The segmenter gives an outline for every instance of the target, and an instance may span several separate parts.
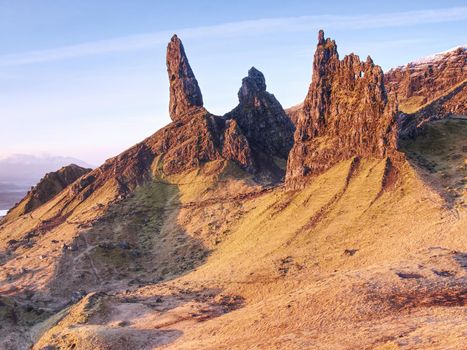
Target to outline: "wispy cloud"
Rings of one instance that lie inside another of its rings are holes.
[[[184,28],[172,31],[162,31],[129,36],[105,40],[90,42],[44,50],[11,54],[0,56],[0,66],[19,65],[55,61],[86,56],[106,54],[143,49],[165,44],[171,35],[176,32],[184,38],[205,38],[238,36],[277,32],[278,31],[299,32],[313,30],[319,28],[356,30],[360,29],[411,26],[424,24],[450,22],[467,20],[467,7],[457,7],[432,10],[411,11],[381,14],[367,14],[355,16],[331,15],[306,16],[260,19],[227,23],[209,26],[190,28]]]

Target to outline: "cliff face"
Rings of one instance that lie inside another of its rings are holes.
[[[33,187],[23,199],[14,207],[10,211],[8,215],[9,218],[13,217],[17,217],[30,212],[47,202],[60,192],[65,188],[75,182],[79,178],[92,170],[72,164],[61,168],[57,171],[46,174],[35,187]]]
[[[400,116],[400,138],[416,137],[426,124],[433,120],[442,119],[454,115],[467,115],[467,72],[466,68],[467,54],[465,46],[458,48],[412,62],[403,67],[399,67],[391,70],[385,74],[385,81],[389,94],[397,97],[399,104],[399,109],[406,114]]]
[[[460,84],[464,83],[467,78],[467,52],[465,47],[459,47],[455,49],[418,60],[410,63],[405,66],[392,69],[385,74],[385,85],[389,94],[396,94],[399,101],[400,108],[403,112],[412,113],[422,106],[440,98]],[[453,113],[458,112],[453,105],[450,109]],[[459,104],[457,108],[461,108]]]
[[[296,126],[301,114],[302,114],[303,110],[303,102],[288,108],[286,110],[285,108],[286,115],[287,114],[294,125],[295,126]]]
[[[289,187],[301,187],[309,176],[321,173],[340,161],[356,156],[384,158],[391,149],[396,149],[396,102],[386,94],[382,69],[373,63],[369,56],[365,62],[361,62],[358,56],[351,54],[340,60],[334,40],[324,38],[324,31],[319,31],[318,44],[314,57],[312,81],[296,126],[294,145],[289,155],[286,180]]]

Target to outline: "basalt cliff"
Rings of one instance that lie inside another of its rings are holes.
[[[454,101],[445,109],[445,113],[460,114],[465,114],[466,108],[465,100],[459,101],[466,96],[465,88],[467,76],[467,51],[465,46],[461,46],[442,53],[427,57],[390,70],[384,76],[386,88],[389,94],[396,95],[399,101],[399,109],[406,113],[412,113],[422,107],[441,99],[446,99],[446,95],[450,95],[448,99],[459,98],[458,104]]]
[[[47,175],[0,222],[0,349],[74,350],[175,349],[464,349],[467,264],[465,181],[467,174],[467,126],[465,118],[465,49],[459,49],[385,73],[369,57],[363,61],[353,53],[340,60],[336,43],[320,30],[314,58],[312,79],[306,98],[301,105],[287,111],[267,88],[265,76],[253,66],[239,83],[238,106],[223,115],[214,115],[205,108],[200,87],[181,41],[175,34],[167,46],[167,68],[170,95],[169,112],[172,121],[164,128],[93,170],[69,166]]]

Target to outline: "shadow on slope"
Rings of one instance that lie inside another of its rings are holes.
[[[177,185],[154,180],[140,187],[128,198],[111,206],[106,214],[98,220],[86,231],[78,235],[70,245],[64,246],[62,257],[58,263],[54,279],[50,284],[51,291],[58,296],[70,295],[75,291],[83,289],[87,292],[95,290],[107,291],[134,285],[139,286],[173,278],[193,269],[204,261],[209,252],[201,241],[186,234],[185,229],[176,223],[181,205],[179,198],[180,194]]]
[[[37,340],[43,332],[56,324],[56,319],[70,314],[85,295],[94,292],[108,293],[112,307],[124,308],[133,303],[115,299],[110,295],[122,295],[148,287],[156,288],[177,277],[187,274],[205,262],[211,247],[219,243],[228,232],[229,223],[241,216],[241,204],[237,203],[245,198],[255,197],[263,193],[263,187],[255,185],[251,178],[237,167],[218,163],[207,164],[200,169],[178,176],[173,176],[166,180],[156,179],[138,187],[129,197],[111,205],[97,221],[84,221],[79,224],[80,229],[74,233],[74,239],[63,246],[58,259],[54,264],[55,270],[53,278],[42,291],[35,290],[34,307],[49,306],[53,315],[35,327],[43,331],[30,331],[32,339]],[[234,295],[221,296],[219,288],[215,294],[210,293],[208,305],[200,304],[205,288],[201,285],[200,292],[194,293],[193,300],[184,296],[182,304],[180,294],[186,295],[186,291],[171,291],[167,298],[170,303],[176,302],[182,305],[194,301],[199,311],[197,317],[192,310],[179,310],[171,317],[187,319],[197,322],[218,316],[240,306],[241,298]],[[76,334],[76,338],[105,337],[114,332],[113,338],[117,337],[118,329],[104,330],[108,326],[104,325],[91,329],[83,330],[84,334]],[[161,331],[149,334],[142,325],[136,330],[123,331],[121,335],[126,339],[142,336],[159,339],[169,334]],[[144,348],[140,343],[132,341],[131,347]],[[144,296],[138,304],[146,304]],[[14,298],[23,298],[19,293]]]
[[[467,176],[467,147],[466,143],[467,137],[467,119],[448,118],[443,120],[433,121],[423,126],[422,130],[416,139],[404,140],[401,146],[402,151],[406,153],[408,160],[417,171],[422,179],[434,190],[444,198],[448,207],[453,210],[457,205],[461,206],[465,205],[465,188]]]
[[[174,278],[187,272],[202,264],[209,252],[201,241],[186,234],[183,228],[177,224],[177,217],[181,207],[179,190],[177,185],[155,180],[137,188],[128,198],[111,205],[105,214],[94,222],[85,224],[84,231],[77,232],[72,242],[62,246],[60,258],[55,262],[55,273],[45,289],[37,289],[34,276],[38,271],[25,267],[15,275],[7,275],[8,280],[0,280],[0,285],[9,283],[18,278],[28,277],[29,283],[20,289],[11,289],[5,302],[14,306],[4,308],[9,316],[0,322],[4,330],[14,329],[20,332],[15,341],[15,346],[19,344],[18,339],[23,336],[27,328],[72,305],[89,292],[98,291],[116,291],[128,288],[134,288]],[[13,258],[13,254],[4,258]]]

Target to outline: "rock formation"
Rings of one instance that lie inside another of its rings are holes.
[[[318,44],[314,57],[312,81],[304,103],[303,111],[297,123],[294,138],[294,145],[289,155],[286,180],[289,187],[301,187],[309,176],[321,173],[340,161],[355,156],[383,158],[387,155],[388,151],[396,149],[396,105],[394,99],[388,98],[384,85],[384,76],[381,68],[373,63],[370,57],[362,63],[357,55],[351,54],[340,60],[334,40],[324,38],[324,31],[319,31]]]
[[[460,84],[465,83],[467,76],[467,52],[465,47],[459,47],[452,50],[414,61],[404,66],[392,69],[385,74],[385,85],[389,94],[396,94],[399,101],[400,108],[403,112],[410,113],[414,112],[422,106],[441,97]]]
[[[464,81],[448,91],[443,95],[421,107],[413,113],[409,114],[405,114],[401,113],[399,117],[399,139],[415,138],[424,128],[426,124],[432,121],[446,118],[452,116],[463,116],[467,115],[467,81]]]
[[[399,103],[399,109],[406,114],[402,114],[399,119],[399,134],[400,138],[415,137],[429,121],[445,118],[452,115],[467,115],[467,52],[465,47],[460,47],[455,49],[414,61],[405,66],[392,69],[385,74],[385,84],[390,95],[396,96]]]
[[[190,66],[181,41],[175,34],[167,46],[167,68],[170,84],[170,97],[169,108],[170,116],[173,121],[181,119],[185,116],[203,107],[203,98],[197,81]]]
[[[226,121],[226,128],[224,134],[223,140],[222,155],[227,159],[234,159],[240,164],[242,168],[254,174],[256,168],[255,163],[251,149],[247,138],[241,131],[237,124],[236,120],[232,119]]]
[[[14,207],[10,211],[8,215],[9,218],[13,217],[17,217],[30,212],[47,202],[64,189],[73,183],[79,178],[91,171],[91,169],[84,168],[74,164],[71,164],[60,169],[54,172],[51,172],[45,175],[43,179],[41,179],[37,185],[31,189],[23,199]]]
[[[155,176],[164,176],[182,173],[199,167],[205,163],[218,160],[230,161],[251,174],[268,181],[278,181],[286,172],[274,163],[273,157],[285,159],[292,144],[293,126],[279,103],[274,96],[267,92],[263,74],[254,68],[250,70],[248,77],[244,79],[239,94],[240,103],[238,107],[223,117],[213,115],[204,108],[201,92],[186,55],[180,39],[174,34],[167,48],[167,63],[170,86],[170,115],[173,122],[146,139],[116,157],[109,159],[100,167],[84,175],[63,193],[58,208],[62,208],[54,214],[60,217],[66,217],[84,201],[93,202],[95,197],[101,198],[101,203],[109,204],[132,193],[136,187],[149,181]],[[41,190],[40,200],[34,199],[34,205],[28,205],[28,211],[44,203],[71,183],[66,183],[44,195]],[[102,192],[106,193],[105,201],[102,201]]]
[[[223,117],[227,119],[235,119],[238,124],[245,134],[252,146],[269,155],[286,159],[293,143],[293,137],[294,127],[290,119],[286,114],[281,105],[274,96],[266,91],[266,84],[264,76],[260,71],[253,67],[248,72],[248,76],[242,80],[242,85],[238,93],[239,105],[233,110]]]
[[[303,102],[288,108],[286,110],[285,108],[286,115],[287,114],[294,125],[296,126],[301,114],[303,110]]]

